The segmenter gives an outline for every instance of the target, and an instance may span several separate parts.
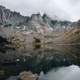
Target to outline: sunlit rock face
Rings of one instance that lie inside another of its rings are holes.
[[[58,69],[54,69],[49,72],[44,76],[43,80],[45,79],[46,80],[80,80],[80,68],[78,66],[72,65],[73,66],[59,68]]]

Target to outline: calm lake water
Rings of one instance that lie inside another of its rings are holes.
[[[57,69],[54,69],[50,71],[45,75],[44,76],[42,79],[43,80],[80,80],[80,68],[78,66],[72,65],[68,67],[61,67]]]
[[[44,77],[41,78],[41,80],[80,80],[80,77],[77,75],[80,75],[80,71],[78,66],[80,66],[80,46],[74,46],[70,45],[72,46],[66,45],[68,46],[55,45],[57,46],[53,46],[53,48],[37,49],[35,49],[30,51],[28,50],[29,51],[24,51],[23,54],[19,54],[19,56],[17,55],[17,58],[16,55],[14,55],[14,57],[13,56],[12,54],[7,54],[6,55],[7,56],[9,55],[11,59],[12,58],[13,58],[16,57],[15,60],[14,58],[15,62],[16,63],[5,64],[1,64],[0,66],[0,70],[1,70],[5,73],[0,75],[0,80],[2,79],[3,80],[7,79],[5,78],[10,78],[6,80],[16,80],[17,78],[16,74],[17,75],[19,75],[20,72],[25,71],[32,71],[33,73],[37,73],[39,74],[42,70],[45,74]],[[1,54],[1,55],[4,59],[5,56],[5,54]],[[30,54],[30,56],[28,55],[26,55],[26,53]],[[73,77],[75,74],[75,78]]]
[[[68,67],[63,67],[55,68],[51,70],[45,74],[41,73],[43,74],[40,74],[39,80],[80,80],[80,70],[79,66],[73,65],[72,65]],[[7,79],[8,80],[18,80],[18,76],[12,76]]]

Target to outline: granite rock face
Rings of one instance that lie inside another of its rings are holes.
[[[54,29],[55,30],[60,30],[60,32],[62,28],[63,30],[66,26],[66,28],[70,27],[71,23],[70,21],[62,21],[54,19],[53,19],[46,14],[41,15],[40,13],[34,14],[33,14],[30,16],[23,16],[19,13],[14,11],[10,11],[12,10],[6,8],[2,6],[0,6],[0,25],[2,25],[6,27],[12,26],[12,28],[15,28],[23,30],[35,30],[36,31],[38,29],[42,29],[46,28],[50,30]]]
[[[23,15],[19,15],[21,14],[14,11],[11,11],[11,10],[4,8],[6,7],[0,6],[0,24],[7,25],[18,25],[20,23],[24,22],[26,19],[26,17],[22,16]]]

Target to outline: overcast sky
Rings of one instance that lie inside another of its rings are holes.
[[[43,13],[47,13],[50,17],[54,18],[54,16],[58,16],[60,19],[64,19],[76,21],[76,20],[80,19],[80,0],[0,0],[0,5],[3,5],[12,10],[15,11],[19,12],[23,15],[31,15],[31,14],[39,12],[43,14]]]

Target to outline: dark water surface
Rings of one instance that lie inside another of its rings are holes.
[[[45,71],[43,72],[46,73],[51,70],[55,68],[63,67],[67,67],[74,64],[75,65],[76,65],[80,66],[80,46],[74,46],[70,45],[72,46],[68,45],[64,46],[60,45],[56,45],[56,46],[51,47],[53,48],[36,49],[32,50],[28,51],[30,50],[23,51],[23,53],[17,54],[15,53],[17,55],[12,54],[14,53],[9,54],[5,54],[7,53],[3,54],[2,53],[0,54],[3,58],[1,58],[2,60],[4,57],[9,59],[10,57],[10,60],[13,59],[13,62],[7,63],[9,62],[5,63],[6,61],[5,62],[0,64],[0,80],[4,80],[9,77],[13,75],[13,76],[18,75],[19,75],[19,73],[26,70],[27,71],[32,71],[34,73],[38,73],[38,75],[41,71]]]

